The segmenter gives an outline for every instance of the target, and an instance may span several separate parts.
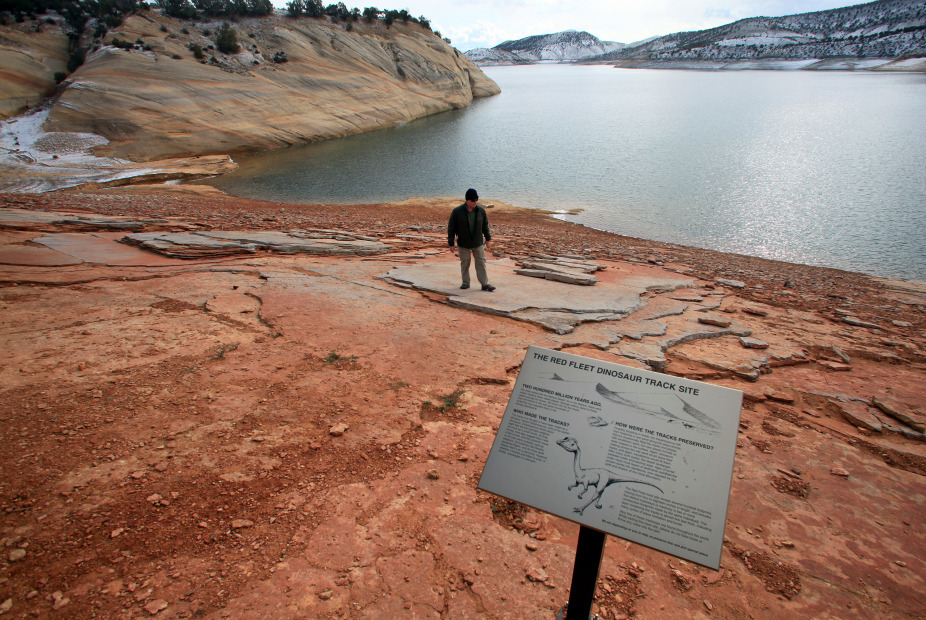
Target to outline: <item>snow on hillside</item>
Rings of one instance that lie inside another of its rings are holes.
[[[510,64],[544,62],[569,62],[589,58],[621,49],[625,44],[603,41],[585,31],[570,30],[552,34],[537,35],[513,41],[507,41],[490,49],[479,48],[466,52],[466,56],[478,64]]]
[[[478,48],[464,52],[467,57],[478,65],[495,64],[517,64],[528,63],[532,61],[523,59],[512,53],[494,48]]]
[[[489,49],[481,48],[468,51],[466,55],[479,65],[585,61],[615,61],[656,63],[700,61],[757,61],[768,67],[782,60],[810,60],[843,59],[853,67],[861,67],[863,59],[892,59],[926,57],[926,2],[922,0],[879,0],[874,2],[831,10],[777,17],[754,17],[707,30],[676,33],[629,44],[602,41],[587,32],[571,30],[553,34],[533,36],[506,42]]]
[[[676,33],[628,46],[599,56],[594,60],[723,60],[756,59],[894,58],[902,56],[926,56],[926,3],[921,0],[880,0],[876,2],[831,10],[773,18],[765,17],[749,18],[708,30]]]

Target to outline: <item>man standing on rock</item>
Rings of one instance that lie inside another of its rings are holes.
[[[459,256],[461,267],[462,282],[461,289],[468,289],[470,285],[470,275],[469,271],[471,259],[475,259],[476,275],[484,291],[494,291],[495,287],[489,284],[486,268],[486,245],[491,238],[486,210],[477,204],[478,195],[475,189],[469,188],[465,194],[465,202],[452,210],[448,225],[448,243],[453,253],[457,252],[455,245],[459,246]]]

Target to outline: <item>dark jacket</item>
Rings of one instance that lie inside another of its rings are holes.
[[[477,204],[474,209],[475,213],[474,230],[470,233],[469,222],[469,215],[465,203],[453,209],[450,216],[448,226],[448,245],[452,247],[455,243],[461,247],[470,249],[478,247],[491,240],[487,214],[484,208]]]

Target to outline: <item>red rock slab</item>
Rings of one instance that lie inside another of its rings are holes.
[[[824,437],[816,430],[775,419],[776,426],[794,436],[769,436],[757,425],[764,413],[744,410],[743,419],[751,425],[747,436],[764,439],[771,446],[768,454],[742,440],[737,454],[726,536],[733,544],[756,553],[764,552],[785,565],[795,567],[801,575],[802,591],[788,604],[793,611],[803,610],[788,617],[817,617],[824,608],[837,609],[851,603],[865,605],[867,611],[919,615],[925,610],[917,593],[922,586],[926,544],[914,533],[923,530],[924,516],[920,503],[921,476],[895,468],[857,443],[835,437]],[[771,489],[776,472],[798,467],[801,480],[809,484],[809,494],[804,498]],[[738,558],[726,564],[743,574],[746,567]],[[849,478],[836,478],[832,472],[838,468],[848,471]],[[793,542],[794,546],[778,546],[773,543],[783,540]],[[888,617],[884,616],[849,613],[853,617]]]
[[[49,248],[45,248],[26,246],[22,246],[12,249],[0,250],[0,264],[47,267],[77,265],[84,261],[75,258]]]
[[[130,246],[118,243],[115,241],[125,235],[120,233],[65,233],[51,234],[35,239],[35,242],[84,262],[126,266],[161,266],[189,264],[189,261],[168,258]]]

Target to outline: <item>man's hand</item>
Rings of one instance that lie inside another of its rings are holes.
[[[457,254],[457,247],[455,246],[450,246],[450,252],[455,255]]]

